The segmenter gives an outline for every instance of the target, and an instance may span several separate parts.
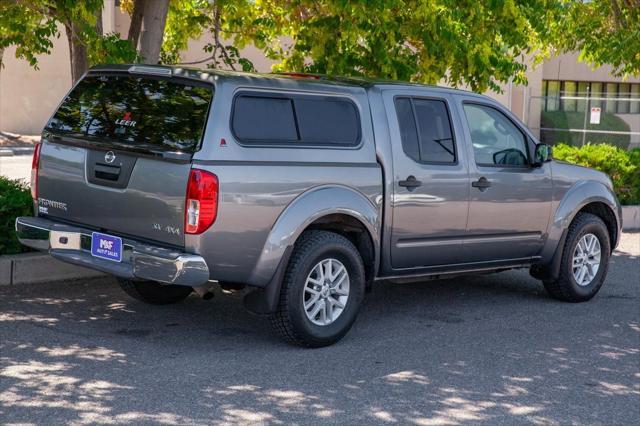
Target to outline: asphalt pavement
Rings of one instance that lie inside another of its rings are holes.
[[[367,296],[359,318],[349,335],[335,346],[310,351],[282,343],[271,331],[267,320],[244,312],[239,295],[217,294],[211,302],[192,296],[183,303],[166,307],[148,306],[128,298],[111,278],[0,289],[0,423],[45,424],[129,423],[136,424],[414,424],[418,425],[507,424],[573,424],[640,425],[640,233],[626,233],[612,261],[609,277],[599,295],[589,303],[569,304],[549,299],[540,284],[523,271],[410,284],[381,283]]]

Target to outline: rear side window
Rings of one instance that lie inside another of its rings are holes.
[[[418,141],[418,137],[414,114],[411,100],[408,98],[398,98],[396,101],[396,107],[403,149],[406,155],[413,159],[415,161],[420,162],[421,160]]]
[[[286,96],[273,96],[258,94],[241,94],[235,98],[231,126],[236,137],[241,143],[254,144],[279,144],[327,146],[356,146],[360,140],[360,121],[356,107],[350,100],[338,97],[294,95]]]
[[[103,75],[86,77],[73,89],[47,124],[46,129],[52,133],[71,136],[89,141],[94,140],[103,144],[112,142],[120,146],[153,151],[177,151],[191,153],[198,150],[206,122],[208,111],[213,95],[212,87],[194,83],[147,77]]]
[[[403,148],[406,155],[418,162],[424,163],[451,164],[456,163],[456,156],[454,139],[449,114],[445,102],[441,100],[403,97],[395,100]]]
[[[287,142],[292,142],[297,141],[297,133],[294,116],[292,99],[282,98],[256,97],[248,96],[241,96],[236,99],[234,108],[233,123],[234,130],[238,138],[242,140],[271,140]]]

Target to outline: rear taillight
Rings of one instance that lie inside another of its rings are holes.
[[[37,143],[35,146],[32,160],[31,177],[30,185],[32,198],[36,201],[38,198],[38,174],[40,158],[40,153],[42,145],[41,143]]]
[[[217,215],[219,184],[217,176],[207,171],[196,169],[191,169],[189,176],[185,209],[185,233],[190,234],[200,234],[209,228],[215,221]]]

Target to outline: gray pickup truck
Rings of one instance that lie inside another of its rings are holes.
[[[602,286],[621,227],[620,207],[606,174],[552,160],[550,146],[540,143],[507,109],[488,97],[462,91],[411,84],[304,75],[257,75],[135,65],[95,67],[70,91],[47,124],[34,155],[31,184],[36,217],[19,217],[16,222],[17,237],[27,246],[46,251],[59,260],[114,274],[127,294],[151,304],[177,303],[194,291],[206,296],[211,286],[244,291],[244,305],[254,313],[270,315],[275,328],[290,342],[314,347],[332,344],[342,338],[353,324],[364,296],[376,280],[406,281],[525,268],[545,286],[551,297],[570,302],[589,301]]]

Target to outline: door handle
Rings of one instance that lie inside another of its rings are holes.
[[[480,177],[479,180],[472,182],[471,186],[477,188],[481,191],[483,191],[492,186],[491,182],[484,177]]]
[[[109,166],[97,164],[94,167],[94,176],[99,179],[113,181],[118,181],[121,169],[121,168],[117,166]]]
[[[398,182],[399,186],[408,188],[409,190],[414,189],[422,185],[422,181],[416,180],[415,176],[411,175],[412,176],[408,176],[406,180],[402,180]]]

